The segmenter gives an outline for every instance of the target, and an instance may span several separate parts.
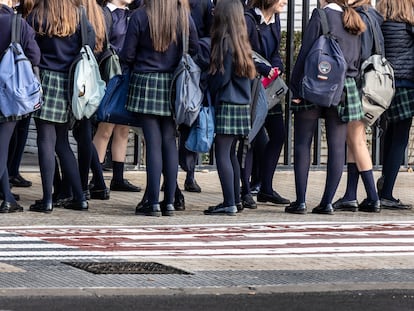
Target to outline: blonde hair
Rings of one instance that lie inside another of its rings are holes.
[[[83,4],[86,9],[88,19],[94,29],[95,33],[95,47],[94,52],[97,53],[103,51],[104,45],[106,39],[105,28],[105,21],[102,9],[95,0],[82,0]]]
[[[377,3],[376,8],[383,17],[385,21],[389,20],[399,22],[408,23],[412,25],[414,24],[414,0],[381,0]]]
[[[39,34],[44,35],[62,37],[73,35],[76,31],[79,21],[79,8],[81,4],[80,0],[40,0],[36,1],[32,11],[34,17],[33,21],[36,20],[39,26],[36,30]]]
[[[145,9],[149,20],[150,36],[152,40],[154,49],[159,52],[165,52],[171,44],[177,42],[177,25],[181,32],[186,32],[189,26],[189,7],[188,0],[145,0]]]

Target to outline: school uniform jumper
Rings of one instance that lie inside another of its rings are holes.
[[[0,212],[4,213],[20,211],[23,211],[23,208],[17,204],[15,199],[10,190],[9,178],[7,164],[10,140],[12,136],[17,120],[31,116],[10,117],[6,118],[0,111],[0,140],[2,143],[2,147],[0,150],[0,192],[2,192],[4,199],[0,207]],[[32,28],[22,19],[20,39],[20,43],[25,54],[31,62],[33,66],[38,66],[40,58],[40,50],[35,40],[34,41],[35,34]],[[13,9],[5,5],[0,5],[0,51],[5,51],[11,43],[12,19],[14,14]],[[13,103],[8,103],[12,105]]]
[[[148,17],[144,7],[138,9],[131,15],[128,26],[125,43],[119,55],[122,62],[128,65],[131,71],[130,85],[126,107],[129,111],[136,112],[138,117],[142,120],[144,135],[146,141],[147,161],[147,182],[148,206],[152,206],[154,213],[158,214],[156,205],[159,201],[160,178],[163,171],[165,179],[164,202],[167,205],[174,203],[174,197],[178,167],[178,153],[175,138],[175,122],[172,117],[170,94],[169,94],[173,73],[177,66],[182,55],[182,41],[181,32],[177,30],[177,43],[171,43],[165,52],[159,52],[154,49],[150,34]],[[190,26],[189,39],[189,55],[195,55],[198,51],[198,40],[197,31],[191,16],[188,21]]]
[[[296,194],[296,201],[284,210],[290,213],[303,213],[307,211],[305,203],[309,166],[310,168],[310,150],[313,134],[316,128],[318,118],[324,117],[328,143],[328,153],[327,174],[324,193],[319,205],[311,211],[315,213],[330,214],[334,212],[331,204],[341,177],[345,160],[346,122],[353,120],[360,120],[363,114],[360,96],[356,86],[355,78],[359,72],[359,68],[361,44],[359,36],[348,33],[344,28],[342,20],[342,10],[338,5],[331,3],[324,8],[331,33],[335,36],[343,52],[348,65],[344,90],[345,97],[336,107],[322,108],[313,103],[303,100],[298,104],[291,102],[291,108],[295,114],[294,163]],[[314,10],[303,38],[302,46],[292,73],[290,87],[294,98],[301,98],[300,91],[306,57],[313,44],[322,33],[321,21],[318,12]]]

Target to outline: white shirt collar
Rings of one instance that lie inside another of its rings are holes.
[[[343,11],[342,7],[335,3],[330,3],[325,6],[323,7],[326,8],[330,8],[330,9],[338,11],[343,12]]]
[[[270,24],[275,23],[275,17],[274,13],[269,21],[266,21],[262,12],[259,8],[255,8],[254,10],[256,14],[260,16],[261,17],[260,24],[264,23],[265,24],[269,25]]]
[[[111,12],[115,11],[117,9],[123,9],[118,7],[117,6],[110,2],[109,3],[108,1],[107,6]],[[129,9],[127,8],[126,8],[124,9]]]

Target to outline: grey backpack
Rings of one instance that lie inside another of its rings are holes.
[[[375,44],[375,53],[363,62],[361,66],[361,75],[362,85],[361,89],[362,97],[362,103],[364,114],[363,122],[367,125],[371,126],[390,105],[395,93],[394,71],[391,65],[382,54],[382,53],[377,34],[372,26],[374,22],[368,12],[364,12],[370,22]]]

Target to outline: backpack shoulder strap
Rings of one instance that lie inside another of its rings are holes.
[[[84,6],[81,6],[80,9],[80,20],[81,30],[82,46],[84,46],[88,44],[87,35],[87,21],[86,10]]]
[[[375,23],[368,11],[362,10],[361,12],[368,18],[369,22],[369,26],[373,35],[373,39],[375,47],[375,53],[381,55],[382,55],[382,52],[377,32],[376,33],[374,25]]]
[[[107,6],[106,6],[102,8],[104,16],[107,32],[109,34],[111,32],[113,24],[113,19],[112,14],[110,10]]]
[[[109,34],[111,33],[112,29],[113,21],[112,14],[110,10],[106,5],[104,8],[103,6],[103,11],[105,22],[106,30],[105,28],[105,33],[106,43],[107,49],[110,49],[110,45]]]
[[[22,14],[17,14],[15,13],[12,18],[12,25],[11,42],[20,43],[21,33]]]
[[[326,35],[330,33],[329,25],[326,13],[324,9],[317,9],[317,11],[319,15],[320,16],[322,29],[323,35]]]

